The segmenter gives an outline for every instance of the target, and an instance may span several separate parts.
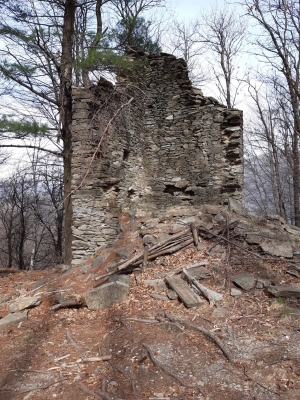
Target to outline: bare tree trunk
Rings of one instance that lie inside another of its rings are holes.
[[[72,241],[72,232],[71,228],[72,224],[72,200],[70,195],[71,191],[71,170],[72,148],[72,133],[71,129],[72,119],[72,81],[73,49],[74,27],[75,20],[76,0],[66,0],[65,7],[63,32],[62,45],[61,70],[60,95],[60,107],[62,130],[62,137],[64,144],[64,187],[65,209],[65,220],[64,224],[65,232],[65,263],[70,264],[72,260],[72,253],[71,249]]]

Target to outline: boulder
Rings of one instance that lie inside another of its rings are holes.
[[[234,288],[231,288],[230,292],[231,296],[236,297],[242,295],[242,291],[238,289]]]
[[[163,279],[146,279],[148,280],[144,280],[143,284],[147,286],[151,286],[155,291],[160,291],[160,292],[165,290],[166,288],[166,287],[165,283]]]
[[[9,314],[0,320],[0,329],[4,328],[9,325],[16,323],[19,323],[27,319],[27,316],[28,312],[26,309],[26,311]]]
[[[32,296],[34,297],[26,297],[20,298],[15,301],[11,304],[8,306],[10,312],[13,313],[26,309],[34,307],[40,305],[41,301],[41,297],[37,296]]]
[[[261,289],[265,288],[271,285],[271,280],[266,278],[260,278],[260,276],[257,280],[256,284],[256,288]]]
[[[118,256],[122,259],[129,259],[132,254],[134,253],[134,249],[131,248],[127,246],[125,246],[115,250],[115,251],[117,255]]]
[[[244,209],[242,202],[238,200],[231,197],[228,200],[228,207],[230,211],[233,211],[237,213],[243,213]]]
[[[266,253],[270,254],[270,255],[279,257],[292,258],[293,256],[293,250],[292,243],[287,241],[281,241],[274,239],[264,239],[260,244],[261,249]]]
[[[128,296],[130,291],[130,287],[128,284],[119,281],[111,282],[90,290],[85,294],[85,301],[89,310],[97,310],[110,307],[114,304],[119,303],[125,300]]]
[[[122,274],[114,274],[109,277],[107,282],[109,283],[114,282],[121,282],[126,284],[131,287],[132,286],[132,282],[130,277],[128,275]]]
[[[240,273],[231,277],[231,281],[244,290],[249,290],[253,288],[254,288],[255,283],[254,274],[250,273]]]
[[[268,289],[269,293],[270,293],[276,297],[283,297],[296,298],[300,298],[300,288],[287,285],[279,285],[275,286],[272,286],[268,287]]]

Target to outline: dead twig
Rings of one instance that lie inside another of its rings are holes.
[[[111,359],[113,357],[110,355],[106,355],[104,356],[93,357],[85,358],[81,358],[77,360],[76,359],[76,363],[85,363],[92,362],[107,361]]]
[[[66,335],[67,339],[72,346],[73,344],[73,346],[78,348],[79,346],[74,340],[71,336],[70,332],[67,330],[66,331]]]
[[[180,319],[174,317],[165,313],[162,314],[166,317],[164,318],[166,318],[172,322],[178,323],[186,326],[202,333],[206,336],[210,338],[221,350],[230,363],[234,362],[234,360],[230,352],[220,338],[218,337],[212,332],[206,329],[199,326]]]
[[[96,398],[101,400],[105,399],[107,400],[111,400],[111,397],[106,393],[93,391],[91,390],[82,383],[81,382],[77,382],[76,384],[78,388],[79,388],[85,393],[90,396],[94,396]]]
[[[142,272],[144,273],[145,271],[146,273],[148,260],[149,252],[149,245],[145,245],[144,256],[142,268]]]

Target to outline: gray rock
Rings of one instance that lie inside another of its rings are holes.
[[[39,288],[45,285],[48,281],[48,279],[46,278],[36,283],[32,286],[32,290],[38,289]]]
[[[209,252],[211,256],[220,257],[220,255],[224,254],[226,251],[226,250],[222,245],[216,244],[218,245],[214,245],[214,246]]]
[[[254,288],[255,283],[254,274],[250,273],[240,273],[231,277],[231,281],[235,283],[236,285],[240,287],[244,290],[249,290],[253,288]]]
[[[212,317],[219,318],[226,316],[227,310],[226,308],[220,306],[215,308],[212,314]]]
[[[131,278],[127,275],[123,274],[114,274],[109,277],[107,282],[109,283],[114,282],[121,282],[126,284],[131,287],[132,286],[132,282]]]
[[[178,296],[176,292],[171,289],[168,289],[167,293],[167,297],[171,300],[177,300],[178,298]]]
[[[257,233],[253,233],[251,234],[247,234],[246,239],[245,239],[248,244],[255,244],[259,245],[262,241],[262,237],[258,234]]]
[[[279,285],[275,286],[272,286],[268,287],[268,291],[276,297],[283,297],[296,298],[300,298],[300,288],[287,285]]]
[[[37,296],[32,296],[34,297],[26,297],[20,298],[15,301],[11,304],[8,306],[10,312],[13,313],[26,309],[38,306],[41,302],[41,297]]]
[[[274,215],[267,215],[267,217],[269,220],[273,220],[278,221],[282,224],[285,224],[286,222],[281,216],[273,214]]]
[[[238,296],[242,295],[242,291],[238,289],[234,288],[231,288],[230,292],[231,296],[235,297]]]
[[[96,267],[97,266],[105,261],[107,257],[107,254],[101,254],[103,255],[99,255],[93,260],[92,264],[92,268]]]
[[[156,291],[163,291],[167,288],[166,287],[165,283],[163,279],[156,279],[150,280],[150,279],[148,280],[144,280],[144,285],[149,286],[150,286]]]
[[[97,310],[110,307],[114,304],[119,303],[123,301],[128,297],[130,290],[130,286],[125,283],[117,281],[118,282],[113,282],[105,284],[97,288],[92,289],[85,293],[85,299],[88,309],[93,310]]]
[[[265,239],[260,245],[261,249],[265,252],[271,255],[279,257],[292,258],[293,256],[293,250],[291,242],[285,241],[287,242],[283,242],[275,239]]]
[[[155,237],[154,239],[153,235],[147,234],[143,236],[143,244],[146,245],[147,245],[155,243]]]
[[[292,234],[298,236],[300,235],[300,228],[296,226],[288,224],[284,224],[283,227],[287,232]]]
[[[257,279],[256,288],[258,289],[262,289],[267,287],[271,285],[271,283],[270,279],[264,278],[259,278]]]
[[[87,274],[92,267],[92,264],[88,264],[90,265],[85,265],[80,268],[81,273],[83,274]]]
[[[206,213],[213,215],[218,215],[222,209],[222,206],[214,205],[206,205],[205,209],[206,211]]]
[[[19,323],[27,319],[27,316],[28,312],[26,309],[26,311],[9,314],[0,320],[0,329],[4,328],[9,325],[16,323]]]
[[[212,272],[205,267],[201,266],[198,267],[190,268],[188,269],[188,273],[193,277],[197,279],[206,279],[210,277]]]
[[[134,251],[135,250],[129,247],[125,246],[115,250],[115,251],[117,255],[118,256],[122,259],[126,259],[130,258]]]
[[[155,294],[155,293],[150,296],[156,300],[169,302],[170,301],[168,297],[164,295],[159,294]]]
[[[7,296],[9,297],[1,298],[0,300],[0,304],[1,304],[5,303],[11,299],[11,296]]]
[[[225,217],[221,214],[220,213],[218,214],[214,217],[215,221],[220,222],[221,222],[225,221]]]
[[[231,197],[228,200],[228,206],[230,211],[233,211],[237,213],[243,213],[244,209],[242,202]]]

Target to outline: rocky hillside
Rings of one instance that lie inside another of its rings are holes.
[[[62,266],[46,271],[25,272],[1,270],[0,325],[1,345],[0,368],[0,400],[18,399],[111,399],[115,400],[150,399],[154,400],[181,399],[300,399],[300,312],[299,308],[300,288],[300,230],[287,224],[279,216],[271,216],[263,221],[252,215],[244,215],[237,205],[231,202],[230,210],[217,206],[207,206],[196,209],[180,207],[164,219],[134,220],[124,217],[120,218],[122,232],[119,240],[113,248],[104,248],[82,265],[72,269]]]

